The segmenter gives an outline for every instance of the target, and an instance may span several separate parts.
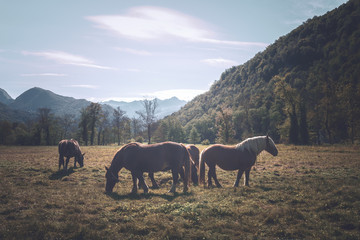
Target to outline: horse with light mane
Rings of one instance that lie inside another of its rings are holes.
[[[76,166],[76,162],[78,162],[81,168],[82,166],[83,168],[83,163],[85,152],[83,155],[82,153],[79,145],[77,141],[73,139],[69,139],[71,140],[61,140],[58,145],[59,159],[59,171],[62,164],[64,170],[67,170],[68,163],[70,158],[72,157],[76,158],[74,160],[74,169]],[[64,164],[64,157],[66,157],[66,163],[64,167]]]
[[[221,185],[217,179],[216,174],[216,165],[220,167],[221,169],[230,171],[233,170],[238,170],[237,177],[233,187],[238,187],[240,179],[245,170],[245,174],[244,185],[249,186],[249,176],[251,168],[254,164],[258,155],[264,150],[277,157],[278,151],[272,139],[268,136],[259,136],[257,137],[249,138],[234,146],[229,146],[218,144],[213,145],[203,150],[200,157],[200,165],[199,182],[205,184],[205,162],[209,168],[208,173],[208,186],[212,188],[212,178],[213,178],[217,187],[221,187]]]
[[[190,179],[191,170],[190,165],[190,157],[188,152],[184,145],[172,142],[165,142],[163,143],[145,145],[138,143],[130,143],[122,147],[115,155],[109,168],[105,167],[107,171],[105,176],[106,178],[106,185],[105,189],[107,193],[111,193],[116,183],[119,182],[118,175],[119,171],[124,168],[131,171],[133,183],[132,193],[137,193],[137,180],[139,180],[139,186],[143,188],[145,194],[148,192],[148,187],[145,182],[143,176],[143,172],[156,172],[171,169],[173,181],[172,186],[169,192],[175,193],[178,180],[179,169],[184,165],[184,186],[183,190],[185,193],[188,189],[188,186]]]

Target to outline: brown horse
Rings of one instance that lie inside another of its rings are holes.
[[[200,168],[199,179],[200,183],[205,184],[205,163],[209,166],[208,177],[208,186],[211,187],[212,186],[212,182],[211,178],[213,178],[217,187],[221,187],[221,186],[217,179],[216,174],[216,165],[218,165],[221,169],[230,171],[231,170],[238,170],[237,177],[233,187],[238,187],[240,179],[245,170],[245,176],[244,185],[249,186],[249,175],[251,168],[254,164],[259,153],[265,150],[274,156],[277,156],[278,151],[272,139],[268,136],[260,136],[258,137],[249,138],[240,143],[235,146],[227,146],[218,144],[210,146],[202,151],[200,159]]]
[[[198,176],[197,171],[198,173],[199,159],[199,149],[194,145],[187,145],[185,146],[190,154],[191,160],[190,158],[191,170],[191,180],[193,184],[197,185],[198,183]],[[154,174],[153,172],[149,172],[148,176],[152,183],[152,188],[154,188],[156,189],[160,187],[158,185],[154,178]],[[179,173],[182,179],[184,179],[184,171],[183,166],[181,169],[180,167]]]
[[[61,140],[58,145],[59,157],[59,171],[62,164],[64,170],[67,170],[68,163],[70,158],[73,157],[75,158],[74,163],[74,167],[76,167],[76,162],[78,162],[81,168],[82,166],[83,168],[83,163],[85,152],[83,155],[82,153],[79,145],[77,141],[73,139],[69,140]],[[66,157],[66,163],[64,167],[64,164],[64,157]]]
[[[184,145],[172,142],[158,143],[160,144],[145,145],[138,143],[131,143],[124,146],[116,153],[109,168],[106,167],[106,185],[105,189],[107,193],[112,192],[115,185],[118,181],[118,172],[124,167],[128,170],[131,171],[133,183],[132,193],[137,193],[137,178],[139,181],[139,186],[143,188],[144,192],[148,193],[148,187],[145,182],[143,176],[143,172],[156,172],[168,169],[172,170],[173,183],[169,192],[175,193],[178,179],[179,170],[183,165],[185,169],[184,174],[184,192],[188,191],[188,186],[190,179],[191,170],[190,165],[190,157],[188,152]]]

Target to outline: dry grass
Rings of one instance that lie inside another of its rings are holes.
[[[57,171],[57,147],[0,147],[0,235],[0,239],[269,239],[360,239],[360,148],[351,146],[301,147],[279,145],[279,157],[273,157],[267,153],[263,153],[258,157],[258,161],[250,175],[250,187],[232,188],[236,173],[217,170],[219,180],[224,187],[220,189],[205,189],[201,186],[191,187],[190,193],[182,194],[181,182],[176,195],[167,193],[171,185],[171,173],[156,173],[155,177],[161,185],[159,189],[151,189],[149,194],[130,195],[132,182],[130,173],[123,169],[120,174],[120,183],[115,186],[113,195],[104,194],[105,180],[105,165],[109,165],[118,147],[81,147],[86,154],[84,168],[71,169],[67,174]],[[71,159],[69,166],[74,165]]]

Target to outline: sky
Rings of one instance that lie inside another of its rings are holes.
[[[131,1],[111,0],[30,0],[0,0],[0,88],[5,89],[13,99],[32,87],[44,88],[61,95],[98,102],[109,100],[128,101],[153,98],[166,99],[174,96],[187,101],[208,90],[213,82],[219,79],[222,72],[231,67],[243,64],[282,36],[287,34],[310,18],[322,15],[346,2],[345,0],[186,0],[179,1],[162,0],[135,0]]]

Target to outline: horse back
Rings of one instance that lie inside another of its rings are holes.
[[[256,155],[252,154],[247,150],[241,151],[237,150],[235,147],[218,144],[209,147],[202,152],[201,157],[202,161],[204,161],[210,166],[218,165],[221,169],[228,170],[247,169],[253,165],[256,159]]]
[[[187,145],[186,147],[188,150],[191,156],[191,158],[195,164],[197,168],[199,165],[199,158],[200,152],[198,148],[194,145]]]
[[[179,144],[171,142],[166,142],[164,143],[154,144],[148,145],[138,144],[134,144],[127,146],[124,150],[122,154],[124,162],[124,166],[129,170],[136,169],[140,169],[145,172],[154,172],[161,171],[167,169],[173,168],[177,165],[182,163],[183,156],[184,152],[183,146]]]
[[[59,153],[61,156],[70,157],[74,157],[80,154],[81,154],[80,146],[76,140],[70,139],[72,140],[61,140],[59,143],[58,147]]]

